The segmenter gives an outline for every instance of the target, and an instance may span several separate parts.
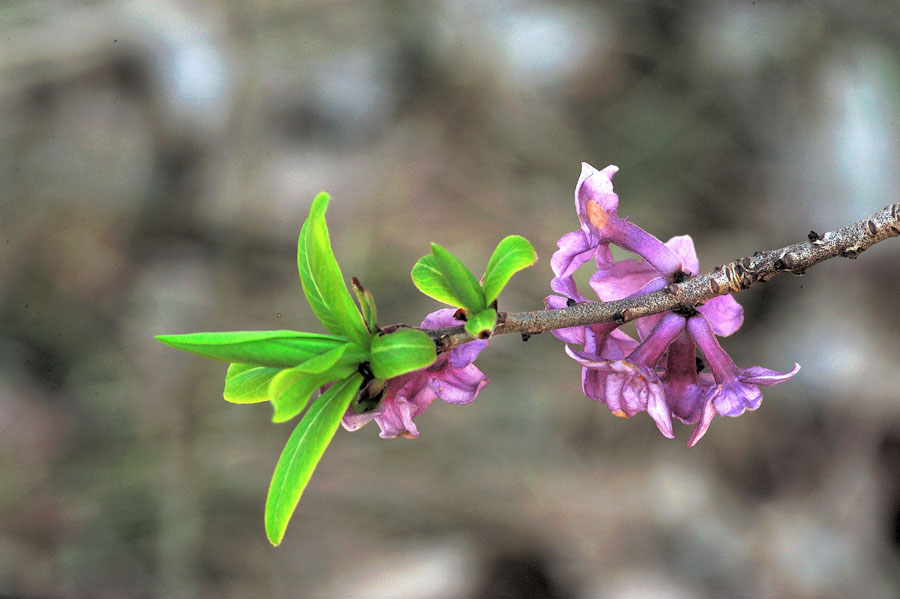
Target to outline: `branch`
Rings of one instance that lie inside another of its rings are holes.
[[[686,279],[680,283],[672,283],[662,290],[637,297],[605,302],[584,302],[565,309],[510,313],[501,313],[493,334],[521,333],[525,341],[529,335],[556,329],[608,322],[626,322],[642,317],[678,309],[689,309],[703,304],[715,296],[734,293],[747,289],[757,282],[764,282],[780,272],[790,272],[801,277],[810,267],[833,257],[857,258],[861,253],[876,243],[892,237],[900,236],[900,204],[894,204],[884,208],[872,216],[835,231],[822,234],[810,231],[808,240],[776,250],[755,253],[751,256],[737,259],[706,274]],[[442,352],[475,339],[465,332],[463,325],[448,328],[424,331],[434,339]]]

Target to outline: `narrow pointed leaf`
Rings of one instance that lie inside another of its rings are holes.
[[[314,470],[335,433],[350,403],[357,392],[362,380],[361,375],[356,374],[335,384],[317,399],[291,435],[277,463],[269,489],[265,512],[265,527],[268,538],[273,545],[280,545],[289,521]]]
[[[334,367],[324,372],[314,373],[306,372],[297,368],[283,370],[272,378],[267,390],[267,396],[274,409],[273,422],[279,423],[293,419],[305,409],[314,392],[327,383],[350,376],[357,370],[357,365],[342,364]]]
[[[268,400],[268,386],[273,377],[282,370],[275,368],[263,367],[237,363],[233,363],[229,367],[225,380],[224,399],[232,403],[245,404],[262,402]]]
[[[354,368],[360,363],[368,359],[368,352],[355,343],[347,342],[328,351],[313,357],[295,366],[298,371],[310,373],[321,373],[332,368],[337,364],[350,365]]]
[[[420,259],[414,266],[411,272],[412,279],[416,287],[423,293],[437,300],[455,307],[462,307],[463,303],[454,293],[447,284],[438,268],[433,255],[429,254]]]
[[[298,268],[304,293],[314,313],[326,329],[335,334],[346,336],[365,346],[370,336],[361,316],[348,291],[333,252],[324,215],[330,198],[326,192],[316,196],[311,206],[309,216],[302,227],[298,242]]]
[[[496,324],[497,316],[497,312],[492,308],[488,308],[476,314],[469,317],[465,325],[465,331],[475,338],[485,339],[491,335]]]
[[[433,363],[436,357],[436,350],[434,342],[426,333],[418,330],[401,328],[390,334],[373,337],[371,348],[370,359],[371,372],[379,379],[389,379],[416,370],[426,367]]]
[[[467,312],[478,312],[487,306],[484,300],[484,295],[480,285],[469,269],[456,257],[438,244],[432,243],[431,246],[436,266],[450,290],[462,302],[459,306],[465,308]]]
[[[315,390],[327,383],[322,381],[322,375],[306,373],[292,369],[285,369],[272,379],[268,389],[268,398],[272,405],[274,412],[271,420],[276,423],[285,422],[292,419],[302,412],[306,407]]]
[[[516,235],[512,235],[503,239],[498,245],[492,255],[485,271],[482,285],[485,302],[489,305],[497,298],[512,276],[517,272],[534,264],[537,258],[535,250],[531,243],[523,237]]]
[[[364,321],[369,332],[373,334],[377,331],[377,312],[374,297],[359,281],[355,276],[351,280],[354,291],[357,296],[362,313]]]
[[[251,365],[279,368],[293,367],[314,357],[347,343],[348,339],[329,335],[282,330],[278,331],[260,331],[214,332],[155,336],[159,341],[177,349],[214,359]]]

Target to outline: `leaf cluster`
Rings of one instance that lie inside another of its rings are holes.
[[[275,468],[266,505],[265,524],[269,540],[276,545],[280,543],[291,516],[316,466],[335,433],[343,416],[356,398],[363,399],[362,390],[375,383],[383,386],[388,379],[429,366],[436,359],[436,347],[428,335],[416,329],[400,328],[387,334],[378,326],[374,297],[354,278],[353,285],[360,307],[352,300],[332,250],[325,218],[329,196],[323,192],[315,198],[298,240],[297,264],[304,294],[316,317],[330,334],[283,331],[220,332],[157,336],[160,341],[175,348],[218,360],[231,362],[226,375],[224,397],[229,402],[242,404],[268,401],[273,406],[273,422],[284,422],[303,414],[290,437]],[[367,394],[364,409],[375,409]],[[327,386],[315,401],[314,394]]]
[[[537,258],[535,250],[528,240],[518,235],[512,235],[506,237],[497,245],[479,282],[472,273],[457,257],[435,242],[431,244],[431,253],[418,260],[411,272],[413,282],[421,292],[433,298],[461,309],[467,333],[473,337],[484,339],[491,335],[497,322],[497,297],[515,273],[533,264]]]
[[[303,292],[312,310],[328,333],[322,334],[286,330],[272,331],[214,332],[156,336],[158,340],[174,348],[231,363],[225,378],[224,399],[241,405],[268,401],[273,409],[273,421],[280,423],[302,416],[289,438],[276,465],[268,493],[264,524],[270,542],[279,545],[290,519],[311,476],[349,408],[360,413],[377,408],[389,379],[430,366],[436,359],[436,345],[426,333],[417,329],[393,326],[383,329],[378,326],[375,300],[354,276],[351,283],[359,304],[353,301],[333,252],[324,215],[331,197],[323,192],[315,197],[298,239],[297,261]],[[492,255],[480,284],[458,259],[438,244],[432,244],[432,253],[418,261],[411,274],[417,287],[429,296],[461,308],[467,322],[466,328],[473,337],[488,337],[497,322],[496,299],[514,273],[532,264],[536,258],[532,245],[522,237],[510,236],[501,241]]]

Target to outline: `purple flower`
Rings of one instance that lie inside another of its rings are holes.
[[[707,430],[714,416],[718,415],[735,417],[759,407],[762,397],[758,385],[773,385],[786,381],[796,374],[800,367],[796,363],[792,372],[784,373],[757,366],[739,369],[719,344],[708,318],[699,313],[689,318],[670,312],[663,315],[641,343],[625,359],[609,359],[592,352],[575,350],[567,345],[566,352],[583,366],[582,385],[586,397],[605,402],[615,416],[629,417],[646,410],[663,435],[673,439],[672,416],[687,424],[696,424],[688,440],[688,447],[695,445]],[[699,346],[710,367],[711,373],[698,373],[695,348]],[[664,369],[660,366],[664,355]]]
[[[696,359],[695,344],[685,327],[671,343],[666,354],[665,373],[663,379],[668,404],[673,416],[687,424],[693,424],[699,421],[704,403],[704,398],[709,388],[715,385],[712,374],[706,372],[698,373],[698,365]]]
[[[684,396],[680,398],[683,403],[682,412],[698,422],[688,441],[688,447],[693,446],[704,435],[715,415],[736,417],[748,410],[754,411],[761,405],[762,397],[759,385],[770,386],[787,381],[799,371],[800,367],[796,362],[790,372],[784,373],[757,366],[753,366],[744,369],[737,367],[730,357],[719,344],[710,322],[703,316],[698,314],[688,319],[687,328],[694,343],[699,347],[711,370],[713,381],[704,380],[699,383],[707,389],[701,398]]]
[[[674,438],[671,417],[671,410],[667,400],[664,384],[656,369],[656,365],[672,341],[684,330],[685,317],[669,312],[661,319],[643,342],[624,359],[607,359],[595,353],[574,350],[567,345],[566,350],[569,355],[583,366],[582,385],[586,397],[604,402],[615,416],[629,417],[646,410],[663,435],[669,438]]]
[[[349,409],[341,421],[344,428],[350,431],[356,431],[373,419],[381,430],[380,437],[385,438],[417,438],[419,433],[413,419],[423,412],[436,397],[449,403],[458,404],[469,404],[490,380],[472,363],[487,344],[487,340],[471,342],[454,348],[449,353],[440,353],[434,363],[427,368],[402,375],[387,381],[382,401],[377,408],[369,412],[358,414]],[[420,327],[428,329],[437,329],[463,324],[453,318],[454,309],[444,309],[428,314]]]
[[[619,329],[620,324],[612,322],[594,324],[583,326],[552,330],[552,334],[566,343],[582,345],[584,353],[596,356],[604,360],[616,360],[621,359],[635,350],[638,344],[633,338]],[[544,299],[545,309],[558,309],[567,307],[569,303],[567,298],[551,295]],[[666,284],[660,280],[651,281],[636,292],[632,293],[630,298],[659,290]],[[582,372],[583,384],[587,373],[586,367]]]
[[[617,216],[618,196],[614,193],[611,178],[619,169],[611,165],[600,171],[582,162],[582,170],[575,192],[575,208],[581,224],[580,230],[563,235],[558,242],[558,251],[550,258],[555,277],[551,282],[552,290],[581,302],[573,276],[581,265],[593,258],[598,268],[607,268],[614,263],[608,244],[613,243],[640,256],[666,277],[670,277],[682,269],[681,258],[656,238],[639,227]]]
[[[618,329],[619,323],[601,323],[582,326],[551,330],[552,334],[564,342],[583,346],[584,351],[602,356],[605,359],[615,359],[623,357],[628,354],[637,346],[637,342],[627,334]],[[568,307],[567,298],[559,296],[551,295],[544,299],[545,309],[560,309]]]
[[[552,334],[567,343],[566,352],[582,366],[582,388],[587,397],[604,402],[616,416],[629,417],[646,410],[664,436],[673,438],[672,417],[696,426],[687,442],[692,447],[705,433],[714,415],[737,416],[760,405],[762,396],[758,385],[773,385],[788,380],[800,369],[798,364],[788,374],[755,366],[744,370],[737,367],[715,338],[733,334],[743,323],[743,309],[730,294],[710,299],[689,318],[673,312],[638,318],[636,323],[640,344],[618,329],[618,323],[606,323],[555,330]],[[580,266],[593,258],[597,268],[589,283],[603,302],[656,292],[684,276],[698,275],[700,265],[690,236],[674,236],[666,244],[617,215],[618,197],[613,191],[611,179],[618,169],[614,165],[598,171],[584,162],[575,193],[576,210],[581,224],[580,230],[563,236],[550,262],[555,275],[550,288],[566,297],[551,295],[544,299],[546,309],[557,309],[588,300],[579,292],[572,276]],[[642,259],[614,262],[609,249],[610,242],[636,253]],[[710,366],[711,373],[698,372],[695,347],[699,347]],[[573,349],[570,345],[582,345],[582,350]]]
[[[639,290],[648,286],[651,281],[659,281],[657,288],[661,288],[671,282],[652,265],[642,260],[629,259],[617,262],[602,269],[598,269],[591,277],[590,284],[601,300],[610,301],[632,296]],[[731,295],[721,295],[713,298],[696,309],[709,319],[717,336],[728,336],[739,329],[743,321],[743,309]],[[664,244],[682,260],[685,274],[696,276],[699,272],[699,263],[693,242],[690,236],[685,235],[672,238]],[[659,314],[640,318],[635,322],[639,335],[643,338],[655,325],[663,315]]]

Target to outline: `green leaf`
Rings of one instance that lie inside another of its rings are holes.
[[[454,293],[447,284],[438,268],[434,257],[431,253],[420,259],[414,266],[411,272],[411,276],[415,285],[422,293],[439,301],[459,308],[463,303]]]
[[[328,351],[313,357],[295,366],[296,370],[309,373],[322,373],[332,368],[337,364],[348,366],[355,368],[359,363],[367,360],[369,353],[361,347],[355,343],[347,342]]]
[[[460,306],[468,312],[478,312],[485,308],[484,294],[478,281],[467,267],[456,257],[438,244],[432,243],[431,246],[436,266],[450,290],[461,302]]]
[[[277,463],[269,489],[265,512],[265,527],[268,538],[273,545],[279,545],[283,538],[287,525],[314,470],[338,428],[340,422],[362,381],[361,375],[356,374],[337,383],[316,400],[305,416],[293,431]]]
[[[313,392],[320,387],[335,380],[345,378],[357,370],[360,363],[369,359],[369,353],[356,344],[349,342],[313,358],[293,368],[283,370],[272,378],[267,390],[267,396],[274,409],[273,422],[282,422],[292,419],[305,408]]]
[[[278,423],[291,420],[304,410],[313,394],[317,389],[330,382],[347,377],[354,373],[357,369],[356,365],[338,365],[327,371],[319,373],[311,373],[296,369],[285,369],[272,378],[267,391],[268,398],[274,408],[273,422]]]
[[[272,420],[276,423],[284,422],[290,420],[305,409],[314,391],[325,383],[320,382],[321,376],[292,369],[285,369],[272,378],[268,390],[268,398],[274,409]]]
[[[482,285],[485,303],[489,305],[497,298],[512,276],[517,272],[534,264],[537,258],[535,250],[531,243],[523,237],[516,235],[511,235],[503,239],[497,246],[490,259],[485,272]]]
[[[436,358],[436,350],[434,342],[427,334],[419,330],[406,328],[402,328],[390,334],[375,336],[372,341],[370,357],[370,365],[372,373],[379,379],[388,379],[429,366]]]
[[[377,331],[377,311],[373,295],[363,286],[355,276],[351,281],[353,289],[358,298],[364,321],[368,330],[372,335]]]
[[[268,386],[273,377],[281,371],[277,368],[262,367],[245,364],[233,363],[229,367],[226,375],[224,393],[224,399],[232,403],[245,404],[262,402],[268,400]]]
[[[469,317],[465,325],[465,329],[467,333],[476,338],[485,339],[491,335],[496,324],[497,316],[497,312],[492,308],[487,308],[470,317]]]
[[[314,313],[326,329],[335,334],[346,336],[363,345],[367,345],[370,335],[356,306],[350,296],[331,247],[328,231],[324,215],[330,198],[328,194],[323,192],[317,195],[311,206],[309,216],[302,227],[298,242],[298,268],[304,293]]]
[[[278,368],[290,368],[337,347],[347,344],[348,339],[335,336],[284,330],[271,331],[213,332],[155,336],[157,340],[172,347],[209,358],[248,365]]]

